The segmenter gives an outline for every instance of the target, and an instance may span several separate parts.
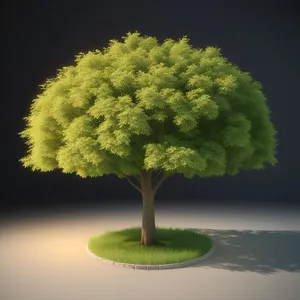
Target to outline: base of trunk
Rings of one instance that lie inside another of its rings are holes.
[[[148,246],[154,245],[156,241],[155,238],[155,225],[154,228],[143,228],[142,226],[141,239],[141,245]]]
[[[141,231],[141,245],[148,246],[154,245],[155,241],[156,229],[155,222],[154,207],[154,203],[153,198],[144,199],[143,204],[142,226]]]

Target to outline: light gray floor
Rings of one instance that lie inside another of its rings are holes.
[[[156,214],[157,226],[192,228],[196,230],[205,229],[214,239],[216,248],[213,255],[198,265],[182,269],[149,271],[124,269],[99,262],[86,254],[85,245],[90,236],[110,230],[140,225],[140,210],[136,208],[131,209],[118,208],[102,211],[98,208],[49,216],[34,214],[25,218],[14,218],[7,221],[2,227],[0,233],[0,300],[77,300],[99,299],[103,300],[148,299],[197,300],[202,299],[227,300],[300,300],[300,214],[296,211],[255,208],[242,208],[237,209],[220,207],[170,207],[158,207]]]

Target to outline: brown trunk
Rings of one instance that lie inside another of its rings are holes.
[[[143,171],[141,174],[141,185],[142,189],[143,207],[142,220],[141,241],[141,245],[150,246],[155,243],[155,233],[156,229],[155,225],[154,202],[154,196],[155,194],[152,187],[152,171]]]

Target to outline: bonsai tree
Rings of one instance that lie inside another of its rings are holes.
[[[143,204],[141,235],[141,244],[148,246],[155,243],[155,225],[154,198],[162,183],[169,177],[175,174],[181,174],[188,178],[197,176],[202,178],[237,174],[240,170],[263,169],[265,162],[275,166],[276,132],[270,118],[270,113],[260,83],[252,79],[249,73],[243,72],[236,66],[223,57],[219,49],[215,47],[200,49],[191,46],[187,37],[177,40],[167,39],[161,43],[154,37],[142,36],[139,32],[126,34],[122,42],[111,40],[107,48],[78,54],[73,65],[59,69],[56,77],[48,80],[41,86],[41,92],[32,103],[29,116],[25,118],[27,128],[19,134],[29,147],[27,155],[20,160],[24,166],[32,170],[46,172],[59,169],[64,173],[74,173],[83,178],[90,177],[100,177],[106,174],[114,174],[120,178],[126,178],[133,187],[141,193]]]

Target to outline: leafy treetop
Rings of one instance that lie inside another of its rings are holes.
[[[64,173],[75,173],[82,177],[96,177],[112,173],[121,178],[139,173],[142,169],[164,171],[171,174],[180,173],[189,178],[195,176],[206,177],[238,174],[239,170],[262,169],[265,162],[275,165],[276,132],[270,118],[270,113],[260,83],[252,79],[249,73],[243,72],[221,55],[220,49],[213,47],[202,49],[193,48],[186,36],[177,41],[168,38],[161,44],[153,37],[142,36],[137,32],[125,35],[122,42],[111,40],[109,46],[101,51],[97,50],[79,54],[75,60],[76,65],[61,68],[56,77],[41,85],[41,92],[32,103],[29,116],[25,118],[27,125],[25,130],[20,133],[29,147],[27,155],[20,160],[25,167],[29,167],[33,170],[48,171],[59,169]]]

